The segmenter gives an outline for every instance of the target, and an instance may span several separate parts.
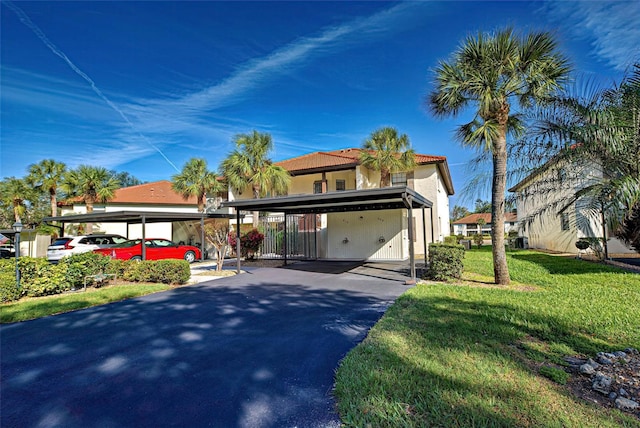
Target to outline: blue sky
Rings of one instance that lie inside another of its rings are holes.
[[[510,26],[520,30],[551,30],[577,72],[607,84],[620,80],[631,61],[640,55],[640,1],[615,2],[531,2],[525,1],[479,2],[223,2],[92,2],[4,2],[1,7],[1,130],[0,177],[23,177],[29,165],[49,157],[65,163],[71,168],[86,164],[127,172],[144,181],[170,179],[192,156],[205,158],[213,170],[233,148],[233,136],[254,130],[271,133],[276,147],[271,158],[279,160],[315,151],[360,146],[373,130],[389,125],[408,135],[416,152],[447,156],[456,190],[462,190],[469,172],[465,165],[475,154],[454,141],[454,126],[470,119],[468,115],[442,121],[431,116],[424,105],[438,60],[446,59],[466,36]]]

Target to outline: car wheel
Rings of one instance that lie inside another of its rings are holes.
[[[142,257],[140,256],[134,256],[129,260],[138,261],[142,261]]]
[[[196,259],[196,255],[194,251],[187,251],[184,256],[184,260],[185,260],[190,263],[193,263]]]

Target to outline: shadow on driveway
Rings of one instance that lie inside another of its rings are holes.
[[[339,427],[332,391],[335,370],[341,358],[362,339],[396,297],[409,288],[401,283],[349,273],[338,275],[280,269],[257,269],[249,273],[94,308],[1,327],[2,378],[0,426],[81,427],[93,426],[116,427],[199,426],[234,427]]]

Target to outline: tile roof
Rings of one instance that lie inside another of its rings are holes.
[[[453,222],[453,224],[478,224],[478,219],[484,219],[486,224],[490,224],[492,216],[491,213],[474,213]],[[512,212],[506,212],[505,215],[505,222],[517,222],[517,214]]]
[[[276,164],[286,169],[293,175],[307,172],[311,172],[325,170],[346,169],[354,167],[360,163],[359,160],[362,150],[358,148],[347,148],[333,151],[316,152],[278,162]],[[420,154],[416,154],[416,160],[418,164],[426,164],[446,161],[446,157],[442,156],[435,156]]]
[[[170,181],[166,180],[160,181],[116,189],[114,198],[108,204],[157,204],[180,205],[196,205],[196,198],[192,197],[186,200],[179,194],[172,189]]]

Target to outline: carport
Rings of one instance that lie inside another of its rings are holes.
[[[200,221],[201,229],[201,260],[204,260],[204,248],[205,244],[204,235],[204,223],[205,219],[229,219],[234,217],[234,214],[220,213],[190,213],[168,212],[136,211],[117,211],[113,212],[97,212],[91,213],[60,216],[43,217],[43,222],[50,225],[63,230],[67,223],[127,223],[127,238],[129,238],[129,225],[134,224],[142,224],[142,240],[146,238],[145,224],[152,223],[182,221]],[[142,244],[142,258],[146,260],[146,248]],[[51,224],[58,221],[62,225]]]
[[[433,217],[432,202],[409,187],[396,186],[394,187],[344,191],[314,194],[295,195],[291,196],[259,199],[251,199],[223,202],[222,206],[236,209],[237,224],[240,225],[241,211],[283,212],[285,217],[284,242],[286,247],[286,216],[293,214],[320,214],[340,212],[400,209],[406,209],[410,220],[413,216],[413,209],[420,209],[422,214],[422,224],[424,249],[427,248],[425,208],[430,210],[431,242],[434,242],[433,229]],[[411,282],[415,284],[416,278],[414,231],[409,221],[408,226],[410,269]],[[240,240],[236,240],[236,253],[240,255]],[[287,252],[285,247],[284,256],[284,264],[287,264]],[[237,271],[240,272],[240,258],[237,258]],[[427,255],[425,249],[425,265]]]

